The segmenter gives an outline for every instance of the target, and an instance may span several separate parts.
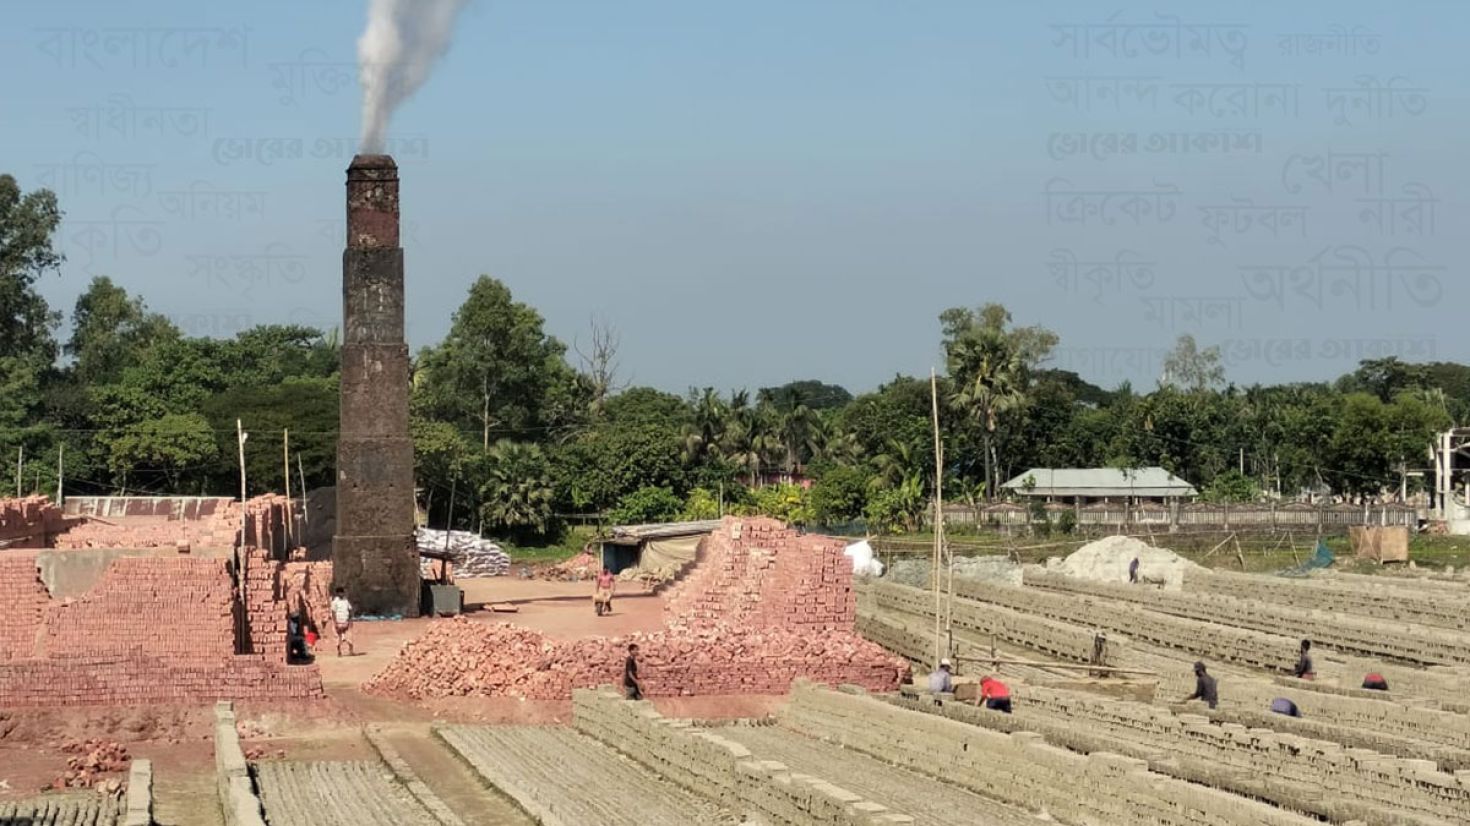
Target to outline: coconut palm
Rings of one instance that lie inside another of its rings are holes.
[[[772,410],[767,407],[751,407],[746,403],[743,391],[736,395],[740,404],[735,404],[736,399],[732,399],[730,414],[721,445],[722,451],[726,459],[749,474],[752,486],[759,487],[761,468],[772,463],[770,458],[782,448]]]
[[[955,339],[948,347],[948,368],[956,386],[950,400],[955,407],[978,424],[981,431],[984,470],[987,496],[993,495],[996,484],[994,443],[998,422],[1003,415],[1022,406],[1025,402],[1026,363],[1019,348],[1001,330],[990,327],[974,327]]]
[[[786,471],[793,474],[800,472],[804,461],[817,453],[820,447],[821,423],[817,414],[806,405],[804,397],[800,391],[793,389],[790,394],[791,409],[779,416],[778,435],[784,455]]]
[[[683,457],[687,464],[697,464],[708,459],[718,459],[721,439],[727,424],[728,408],[714,388],[705,387],[693,405],[693,420],[684,428]]]

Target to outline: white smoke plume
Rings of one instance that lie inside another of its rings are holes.
[[[364,92],[361,151],[370,154],[381,153],[384,149],[387,124],[396,108],[415,93],[427,79],[435,62],[447,51],[454,22],[467,0],[369,0],[368,24],[358,42],[359,78]]]

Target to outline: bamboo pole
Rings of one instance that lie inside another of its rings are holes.
[[[304,539],[305,529],[309,524],[308,501],[306,494],[306,488],[304,474],[304,467],[300,452],[297,453],[298,465],[298,471],[302,503],[302,529],[301,534]]]
[[[943,525],[942,496],[942,447],[939,428],[937,394],[937,374],[931,366],[931,399],[933,418],[935,453],[934,540],[932,574],[935,604],[934,667],[938,668],[938,664],[942,657],[941,631],[943,610],[941,602],[942,541]]]
[[[292,507],[289,452],[289,428],[283,428],[283,466],[284,486],[287,510],[286,509],[285,529],[288,552],[293,545],[292,539],[293,535],[294,512]]]
[[[57,486],[57,496],[56,503],[59,508],[64,504],[64,487],[63,483],[64,461],[64,442],[58,444]]]

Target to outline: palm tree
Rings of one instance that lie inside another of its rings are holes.
[[[955,382],[955,389],[951,397],[952,403],[980,426],[981,432],[986,493],[988,499],[996,489],[995,468],[997,463],[994,451],[995,433],[1001,416],[1022,406],[1026,400],[1025,390],[1026,366],[1020,350],[999,330],[985,327],[971,329],[951,343],[948,349],[948,368]]]
[[[919,453],[912,443],[889,438],[885,444],[884,451],[873,458],[875,473],[870,484],[876,489],[891,489],[899,487],[911,476],[921,476],[924,471]]]
[[[778,427],[780,442],[785,454],[785,468],[788,473],[799,473],[803,464],[803,457],[809,458],[817,452],[820,435],[820,422],[816,413],[807,406],[800,391],[792,389],[790,397],[793,406],[788,412],[781,416]]]
[[[781,447],[770,408],[752,407],[745,404],[745,395],[742,390],[732,401],[729,419],[721,446],[725,457],[736,466],[748,472],[753,487],[760,487],[760,472],[763,465],[769,463],[770,456]]]
[[[544,455],[538,445],[501,440],[494,445],[487,455],[489,470],[486,481],[481,488],[481,514],[485,524],[493,530],[502,530],[514,533],[545,533],[551,523],[553,492]]]
[[[727,422],[728,408],[715,390],[706,386],[693,406],[693,421],[684,428],[683,458],[687,464],[695,464],[710,458],[719,459],[718,453]]]

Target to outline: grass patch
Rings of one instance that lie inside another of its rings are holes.
[[[535,564],[560,562],[570,558],[582,551],[586,543],[596,537],[596,529],[589,526],[576,526],[567,529],[556,541],[537,544],[522,544],[500,539],[494,539],[510,557],[513,563]]]

